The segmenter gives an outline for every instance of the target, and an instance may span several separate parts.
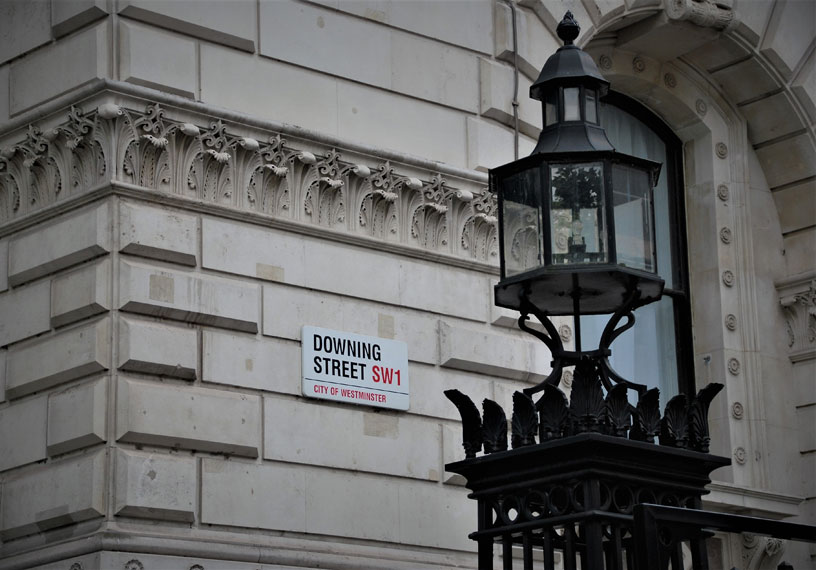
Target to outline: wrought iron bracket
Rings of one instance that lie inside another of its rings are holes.
[[[603,330],[598,348],[590,351],[579,350],[571,351],[566,350],[555,326],[546,311],[541,310],[530,301],[526,292],[521,294],[521,313],[517,323],[520,329],[542,341],[550,351],[552,356],[552,372],[539,384],[522,390],[525,394],[532,395],[542,391],[547,384],[558,387],[565,367],[577,365],[581,360],[588,359],[597,362],[604,388],[609,392],[615,384],[622,384],[642,395],[648,390],[647,386],[627,380],[614,370],[609,361],[611,354],[611,344],[622,334],[633,327],[635,323],[634,309],[640,304],[641,292],[635,288],[628,292],[623,303],[611,317]],[[528,323],[531,314],[544,326],[544,331],[530,327]],[[620,323],[625,317],[627,322]],[[575,334],[580,334],[577,329]]]

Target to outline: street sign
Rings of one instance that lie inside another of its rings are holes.
[[[302,328],[302,394],[308,397],[390,409],[409,410],[409,388],[407,346],[404,342],[308,326]]]

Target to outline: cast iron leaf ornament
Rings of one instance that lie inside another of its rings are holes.
[[[660,444],[680,448],[686,448],[688,444],[688,416],[687,397],[681,394],[674,397],[667,403],[663,418],[661,422],[660,439]]]
[[[688,413],[689,433],[690,446],[697,451],[708,453],[709,449],[710,440],[708,418],[708,413],[711,401],[724,388],[723,384],[717,383],[711,383],[700,390],[690,404]]]
[[[650,443],[654,443],[660,428],[659,389],[653,387],[639,398],[637,406],[634,411],[634,421],[632,429],[630,432],[630,439]]]
[[[600,426],[604,413],[604,398],[599,371],[596,363],[588,359],[582,359],[576,366],[573,381],[570,403],[570,410],[575,426],[575,433],[594,432],[600,431]]]
[[[456,406],[462,419],[463,443],[466,458],[475,458],[477,453],[482,449],[482,432],[481,417],[478,409],[471,399],[456,389],[451,389],[444,391],[445,396]]]
[[[605,403],[605,421],[609,434],[620,437],[625,437],[632,424],[632,406],[628,403],[627,393],[628,389],[626,384],[617,384],[608,392]]]
[[[488,399],[483,399],[483,424],[482,428],[485,453],[492,453],[507,450],[507,420],[505,412],[500,405],[493,401]]]
[[[532,398],[528,395],[518,391],[513,394],[512,438],[512,448],[516,448],[535,444],[535,436],[538,425],[538,420]]]
[[[536,402],[536,407],[539,412],[539,442],[543,442],[562,437],[569,417],[568,401],[564,393],[558,388],[549,384],[544,384],[544,395]]]

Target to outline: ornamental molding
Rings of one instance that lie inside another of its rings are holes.
[[[172,110],[152,101],[142,108],[105,103],[87,111],[72,105],[64,120],[55,126],[28,125],[20,139],[0,149],[0,227],[88,192],[106,183],[137,187],[196,202],[239,210],[320,230],[369,238],[380,242],[497,265],[498,255],[497,209],[495,198],[483,184],[357,152],[348,152],[320,142],[291,137],[291,141],[280,132],[247,133],[243,125],[233,125],[221,119],[195,117],[171,118]]]
[[[791,361],[796,362],[807,360],[816,359],[816,273],[810,273],[797,277],[778,282],[776,286],[785,320],[787,337],[786,341]]]

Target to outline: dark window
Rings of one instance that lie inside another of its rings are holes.
[[[659,302],[639,308],[635,313],[636,325],[612,343],[611,365],[624,378],[653,387],[660,387],[662,405],[679,392],[692,392],[694,388],[684,213],[681,142],[659,118],[640,104],[620,94],[611,92],[601,101],[600,122],[617,151],[663,163],[659,181],[654,194],[657,273],[666,281],[664,296]],[[582,335],[585,347],[596,346],[608,317],[582,317]]]

